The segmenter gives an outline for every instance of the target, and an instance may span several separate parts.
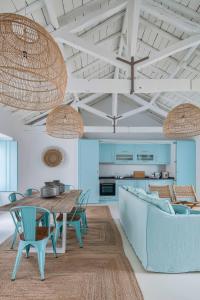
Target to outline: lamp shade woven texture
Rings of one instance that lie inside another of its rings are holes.
[[[51,109],[58,105],[63,103],[67,81],[67,75],[65,63],[60,50],[58,46],[50,34],[42,26],[28,18],[20,15],[4,13],[6,14],[0,14],[0,102],[6,105],[27,110],[43,111]]]
[[[47,119],[46,124],[47,133],[52,136],[60,138],[72,139],[73,138],[79,138],[83,136],[83,132],[84,128],[83,121],[81,115],[75,109],[68,105],[61,105],[52,110],[48,115]]]
[[[185,103],[177,106],[171,111],[169,112],[167,117],[164,123],[163,130],[166,137],[173,138],[179,138],[190,137],[200,135],[200,108],[194,105],[189,103]]]

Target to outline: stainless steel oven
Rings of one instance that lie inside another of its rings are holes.
[[[115,196],[116,194],[116,187],[115,180],[109,179],[104,179],[100,180],[100,196]]]

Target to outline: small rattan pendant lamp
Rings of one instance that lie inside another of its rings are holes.
[[[65,63],[60,50],[57,44],[50,34],[42,26],[28,18],[20,15],[14,14],[4,13],[0,15],[0,102],[6,105],[27,110],[43,111],[48,110],[62,103],[64,99],[65,92],[67,81],[67,75]]]
[[[66,104],[65,105],[61,105],[52,110],[48,115],[46,123],[46,129],[48,134],[54,137],[60,138],[69,139],[79,138],[83,136],[84,127],[82,118],[80,114],[75,109],[70,106]]]
[[[177,106],[169,112],[167,117],[165,121],[164,122],[163,131],[166,137],[171,138],[185,138],[200,135],[200,108],[192,104],[188,103],[187,103],[182,104]]]

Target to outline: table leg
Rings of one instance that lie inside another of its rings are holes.
[[[63,213],[63,222],[62,239],[62,247],[56,247],[57,254],[58,253],[65,253],[66,251],[67,235],[67,213]],[[54,253],[52,247],[46,247],[46,251],[44,252],[49,253]],[[31,248],[30,252],[34,253],[37,252],[36,249],[31,247]],[[25,253],[25,250],[24,251]]]
[[[66,251],[67,234],[67,213],[63,213],[63,223],[62,238],[62,253],[65,253]]]

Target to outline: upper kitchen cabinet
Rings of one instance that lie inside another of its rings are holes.
[[[116,144],[115,147],[115,163],[120,164],[133,164],[134,160],[135,160],[134,145],[132,144]]]
[[[137,164],[154,164],[165,165],[170,164],[171,158],[171,145],[169,144],[139,144],[135,146],[137,150],[136,152],[136,156]]]
[[[155,164],[156,162],[156,145],[152,144],[139,144],[135,145],[135,162],[138,164]]]
[[[79,140],[78,155],[78,187],[85,192],[89,189],[90,190],[90,194],[89,203],[95,203],[99,202],[99,142],[96,140],[87,140],[81,139],[83,140]]]
[[[115,159],[115,146],[114,144],[110,144],[100,143],[99,146],[99,162],[102,163],[114,163]]]
[[[112,144],[100,143],[99,149],[100,153],[100,160],[99,158],[100,163],[127,164],[164,164],[162,165],[170,164],[171,158],[171,144]]]
[[[195,186],[196,184],[196,145],[195,141],[191,140],[186,140],[188,141],[177,141],[176,154],[176,184],[179,185],[191,185]]]
[[[171,145],[169,144],[137,144],[136,147],[136,163],[139,164],[169,164],[171,160]]]
[[[171,144],[160,144],[158,145],[157,145],[156,162],[157,164],[161,164],[165,165],[170,164],[171,160]]]

